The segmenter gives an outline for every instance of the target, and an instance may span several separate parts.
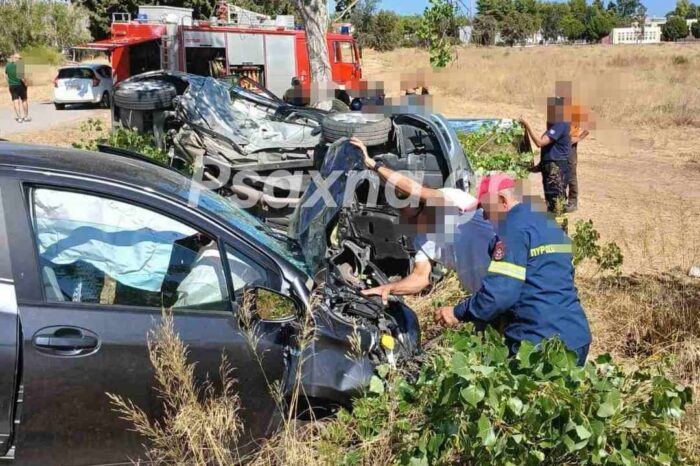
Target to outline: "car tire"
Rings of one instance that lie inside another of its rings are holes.
[[[108,109],[111,107],[111,101],[110,96],[108,92],[104,92],[100,101],[99,105],[101,108]]]
[[[381,145],[387,143],[389,139],[389,135],[392,128],[392,121],[382,115],[376,115],[353,112],[331,114],[325,117],[322,123],[323,136],[326,141],[330,142],[334,142],[342,138],[346,138],[355,137],[359,139],[368,147]]]
[[[177,95],[177,91],[174,85],[160,80],[147,80],[122,83],[114,92],[114,104],[122,108],[132,110],[159,110],[172,107],[173,100]]]
[[[344,102],[340,99],[334,98],[332,102],[331,112],[334,113],[346,113],[350,111],[350,107]]]
[[[65,104],[54,103],[55,109],[58,110],[64,110],[65,108]]]

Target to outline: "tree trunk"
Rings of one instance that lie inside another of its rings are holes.
[[[329,89],[331,84],[331,70],[326,39],[329,21],[326,0],[294,0],[304,22],[306,33],[306,40],[310,66],[311,79],[315,89]],[[332,98],[322,92],[312,92],[312,104],[324,106],[331,102]]]

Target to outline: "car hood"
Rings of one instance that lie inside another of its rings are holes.
[[[352,193],[346,193],[348,182],[352,177],[361,174],[378,182],[375,174],[365,170],[361,151],[340,139],[329,147],[318,175],[313,178],[301,199],[291,219],[288,234],[299,243],[303,252],[307,266],[313,273],[320,271],[324,266],[326,255],[328,248],[327,229],[336,217],[343,206],[348,204],[352,199]]]

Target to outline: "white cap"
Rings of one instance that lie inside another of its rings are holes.
[[[439,190],[444,196],[448,203],[458,208],[462,213],[475,210],[478,205],[478,200],[467,192],[453,188],[441,188]]]

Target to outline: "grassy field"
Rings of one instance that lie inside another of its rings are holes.
[[[590,138],[579,146],[580,211],[570,215],[572,225],[577,219],[592,219],[604,242],[616,241],[626,257],[620,281],[599,276],[591,265],[578,268],[578,287],[594,332],[593,354],[609,352],[629,366],[646,359],[675,354],[674,377],[700,391],[700,280],[686,277],[690,266],[700,265],[700,127],[700,91],[696,76],[700,61],[700,44],[686,45],[663,44],[658,46],[597,46],[509,48],[461,48],[453,65],[443,73],[433,73],[427,69],[427,53],[413,50],[400,50],[383,54],[367,51],[364,55],[364,74],[371,79],[386,81],[390,94],[398,94],[400,78],[410,77],[405,70],[428,79],[436,110],[449,116],[526,117],[540,130],[544,130],[546,97],[553,94],[556,81],[572,81],[577,95],[595,113],[597,128]],[[683,422],[681,434],[685,448],[697,457],[700,453],[700,408],[696,405]],[[413,305],[426,315],[435,301],[455,300],[455,287],[443,286],[435,295],[413,301]],[[534,191],[541,193],[539,176],[533,175],[530,180]],[[425,69],[417,69],[415,63],[425,64]]]

